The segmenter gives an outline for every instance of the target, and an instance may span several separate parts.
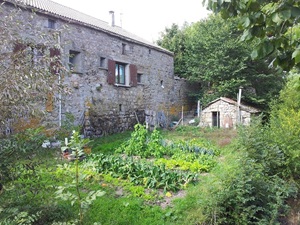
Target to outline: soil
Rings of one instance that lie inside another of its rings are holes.
[[[172,207],[172,202],[174,199],[183,198],[186,196],[186,192],[185,190],[181,190],[175,193],[172,193],[172,196],[168,197],[163,193],[161,193],[164,197],[163,199],[156,202],[158,206],[159,205],[162,209],[164,209],[168,207]]]

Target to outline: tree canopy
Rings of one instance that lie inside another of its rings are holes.
[[[207,7],[215,13],[219,13],[226,19],[233,17],[239,17],[239,27],[244,30],[241,40],[250,40],[257,39],[259,40],[255,48],[252,53],[252,58],[262,58],[271,55],[273,58],[272,65],[279,66],[284,70],[288,71],[294,67],[300,67],[300,29],[299,25],[300,15],[300,2],[297,0],[276,0],[272,1],[266,0],[203,0],[203,4],[207,3]]]
[[[240,86],[244,87],[243,96],[243,100],[261,106],[266,106],[269,100],[275,95],[277,95],[283,84],[283,75],[273,68],[268,67],[268,61],[260,59],[251,59],[250,54],[256,43],[252,41],[249,43],[241,42],[239,37],[243,34],[237,27],[237,19],[229,19],[225,21],[218,15],[211,15],[208,19],[200,21],[196,23],[179,28],[176,24],[169,29],[167,27],[160,40],[156,43],[174,52],[175,56],[175,73],[179,76],[183,77],[193,82],[197,82],[201,84],[201,90],[197,93],[193,93],[201,99],[204,104],[218,97],[224,96],[225,97],[236,98],[236,94]]]

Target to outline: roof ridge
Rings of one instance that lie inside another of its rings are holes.
[[[54,16],[60,17],[64,19],[76,22],[81,23],[85,26],[104,31],[111,34],[116,36],[125,38],[137,43],[141,44],[145,46],[151,47],[159,51],[161,51],[170,55],[174,53],[158,45],[136,35],[131,32],[126,30],[119,26],[110,26],[108,22],[98,18],[79,11],[68,6],[63,5],[57,2],[50,0],[5,0],[5,1],[13,3],[13,2],[17,3],[21,3],[28,7],[36,8],[36,9],[53,15]]]

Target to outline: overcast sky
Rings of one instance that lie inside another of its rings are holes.
[[[108,22],[110,21],[109,11],[112,10],[115,12],[115,23],[120,26],[129,31],[151,42],[157,40],[160,32],[164,31],[166,27],[171,27],[172,23],[176,23],[181,27],[185,21],[189,23],[195,22],[206,17],[209,12],[202,5],[202,0],[184,0],[180,1],[162,0],[149,0],[145,1],[141,0],[69,0],[52,0],[54,1],[92,16]]]

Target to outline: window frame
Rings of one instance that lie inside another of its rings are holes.
[[[133,64],[130,64],[126,62],[116,61],[112,59],[108,59],[107,64],[108,65],[107,72],[108,70],[107,77],[107,83],[110,85],[114,85],[118,87],[133,87],[137,86],[137,66]],[[116,80],[116,64],[120,64],[124,66],[125,68],[124,73],[125,71],[125,82],[124,85],[122,81],[120,84],[120,78],[117,78]]]
[[[74,73],[82,73],[80,72],[81,70],[81,52],[74,50],[70,49],[69,51],[69,55],[68,64],[70,71],[72,71]]]
[[[100,56],[99,59],[99,68],[107,69],[107,59],[104,57]]]
[[[115,84],[120,85],[126,85],[126,77],[127,75],[126,70],[127,64],[118,62],[116,62],[115,65]],[[123,74],[120,73],[124,72],[123,73]],[[123,79],[123,83],[122,81]]]
[[[143,83],[142,80],[143,74],[141,73],[137,73],[137,84],[142,84]]]
[[[56,29],[56,21],[53,19],[48,18],[47,25],[48,28],[51,29]]]

